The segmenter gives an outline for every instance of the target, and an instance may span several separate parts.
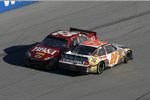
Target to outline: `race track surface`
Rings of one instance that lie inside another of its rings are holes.
[[[0,100],[150,100],[150,32],[150,2],[101,2],[103,1],[95,2],[52,2],[41,2],[18,9],[1,14],[0,15]],[[41,40],[51,32],[61,29],[67,30],[71,27],[81,28],[93,30],[98,32],[99,38],[111,42],[122,44],[129,47],[133,50],[134,59],[130,63],[117,66],[105,71],[100,75],[91,74],[87,75],[79,75],[75,73],[68,71],[64,71],[60,70],[56,71],[42,71],[34,69],[23,67],[23,62],[25,53],[28,48],[33,44]]]

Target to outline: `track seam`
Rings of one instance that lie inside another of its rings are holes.
[[[113,25],[118,24],[122,22],[123,22],[137,18],[142,16],[150,14],[150,11],[145,11],[145,12],[134,15],[124,18],[114,21],[101,25],[95,26],[88,29],[90,30],[94,30],[106,27]]]

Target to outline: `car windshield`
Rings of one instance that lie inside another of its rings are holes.
[[[65,48],[67,44],[67,40],[59,38],[52,37],[48,37],[44,39],[41,43],[47,46],[52,47],[61,48]]]
[[[74,54],[75,53],[85,55],[90,55],[98,48],[88,46],[80,45],[76,47],[71,50]]]

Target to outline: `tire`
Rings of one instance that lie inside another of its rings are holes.
[[[104,71],[105,67],[105,63],[104,62],[100,62],[97,66],[97,74],[100,74]]]
[[[124,58],[124,63],[128,63],[129,61],[133,59],[132,52],[130,51],[128,51]]]

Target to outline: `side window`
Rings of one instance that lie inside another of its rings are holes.
[[[105,46],[105,48],[108,54],[114,52],[115,50],[114,46],[110,45],[106,45],[108,46]]]
[[[70,49],[71,48],[78,44],[78,42],[77,38],[74,38],[71,43],[70,45]]]
[[[99,49],[98,54],[98,56],[106,55],[105,49],[102,47],[103,48]]]
[[[115,50],[117,50],[117,46],[116,48],[114,45],[112,45]]]
[[[77,38],[74,38],[73,41],[73,45],[76,46],[74,45],[78,44],[78,42]]]
[[[87,37],[85,36],[79,36],[80,43],[81,42],[83,42],[87,40]]]

